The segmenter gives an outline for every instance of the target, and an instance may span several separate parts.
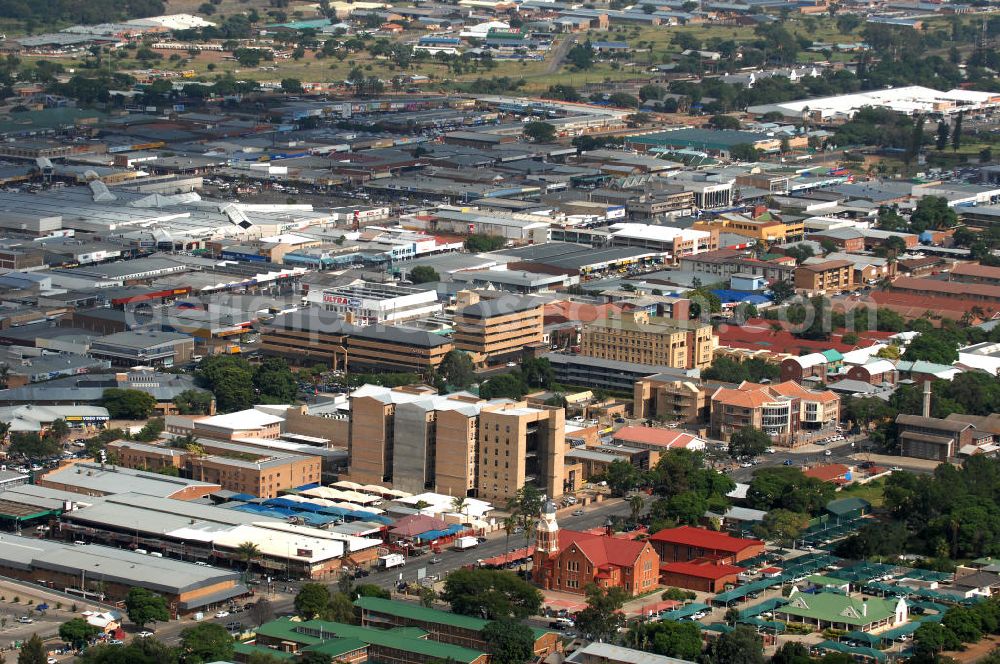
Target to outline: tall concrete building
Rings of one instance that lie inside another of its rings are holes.
[[[585,325],[581,335],[581,355],[629,363],[654,365],[685,369],[704,369],[711,365],[716,341],[711,325],[695,320],[677,320],[650,316],[644,311],[634,311],[594,321]]]
[[[458,297],[458,306],[454,319],[454,333],[453,338],[456,348],[466,351],[470,354],[474,363],[479,366],[501,364],[522,359],[526,350],[541,347],[543,335],[544,304],[532,297],[506,296],[494,299],[481,299],[477,293],[463,290]]]
[[[363,483],[391,482],[394,488],[415,493],[431,490],[457,496],[474,496],[499,503],[512,496],[526,482],[531,482],[552,497],[563,493],[563,461],[565,449],[564,412],[561,408],[530,408],[524,403],[501,399],[486,401],[464,392],[441,396],[423,387],[388,388],[366,385],[352,393],[349,443],[350,479]]]

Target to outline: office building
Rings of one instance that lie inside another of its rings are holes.
[[[797,291],[801,291],[810,296],[817,295],[831,295],[851,290],[855,287],[853,263],[846,260],[834,260],[818,263],[801,265],[796,268],[794,274],[794,286]]]
[[[956,457],[962,448],[971,445],[976,445],[977,438],[984,437],[992,439],[994,435],[987,431],[979,431],[972,423],[951,419],[943,419],[916,415],[900,414],[896,418],[902,456],[906,456],[945,462],[950,458]]]
[[[704,369],[711,365],[716,340],[711,325],[694,320],[688,321],[651,317],[645,311],[634,311],[594,321],[585,325],[581,335],[581,354],[585,356],[637,364],[656,365],[682,369]]]
[[[749,425],[762,430],[778,445],[786,447],[796,447],[807,444],[816,439],[832,433],[838,423],[840,411],[840,398],[832,391],[809,390],[792,381],[766,385],[744,382],[736,388],[720,387],[711,396],[710,434],[715,438],[728,441],[733,433]]]
[[[532,408],[525,404],[503,400],[486,401],[465,393],[438,395],[428,388],[408,387],[394,389],[365,385],[352,393],[349,442],[350,478],[359,483],[391,482],[394,488],[416,493],[430,489],[449,495],[471,495],[494,502],[505,502],[526,481],[535,483],[541,490],[551,496],[563,494],[564,410],[552,407]]]
[[[179,475],[201,482],[217,485],[226,490],[262,498],[276,498],[281,491],[321,481],[321,457],[261,449],[257,447],[200,438],[198,444],[202,450],[197,453],[171,447],[123,440],[110,443],[108,449],[113,452],[118,463],[127,468],[146,469],[159,472],[175,470]]]
[[[360,325],[376,325],[393,324],[414,319],[428,317],[441,312],[441,305],[438,301],[436,291],[392,284],[370,283],[366,282],[362,284],[314,291],[306,295],[306,300],[353,323]]]
[[[401,325],[378,325],[362,326],[350,324],[338,316],[313,308],[277,317],[263,328],[261,340],[261,352],[266,355],[282,357],[295,366],[312,366],[318,363],[337,370],[410,372],[425,373],[437,367],[454,345],[450,338],[434,333]]]
[[[222,606],[250,591],[240,582],[241,572],[130,551],[89,544],[67,543],[5,533],[0,539],[0,574],[7,578],[18,579],[88,599],[114,603],[124,601],[132,588],[143,588],[164,597],[173,619],[209,607]]]
[[[701,385],[693,381],[680,380],[675,376],[660,374],[655,374],[636,381],[633,392],[633,417],[640,419],[659,419],[684,423],[697,423],[707,421],[709,412],[709,400],[707,390]]]
[[[481,299],[478,293],[470,291],[459,292],[458,305],[454,319],[454,343],[456,348],[468,352],[477,366],[495,365],[523,359],[525,353],[542,347],[544,303],[531,297],[504,296],[496,299]]]
[[[190,361],[194,352],[194,339],[187,335],[169,332],[145,331],[131,331],[112,334],[94,340],[89,350],[94,357],[109,360],[113,366],[130,367],[140,366],[169,367],[181,365]]]

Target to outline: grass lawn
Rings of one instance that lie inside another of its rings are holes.
[[[867,501],[874,507],[879,507],[883,506],[885,501],[884,494],[885,487],[883,480],[879,479],[865,484],[853,484],[849,485],[840,491],[840,497],[846,498],[851,497],[861,498]]]

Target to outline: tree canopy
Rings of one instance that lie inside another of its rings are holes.
[[[533,586],[510,571],[483,569],[460,569],[449,574],[445,581],[441,599],[449,604],[455,613],[497,620],[507,618],[522,619],[535,614],[541,606],[542,594]]]
[[[488,622],[482,632],[482,637],[485,642],[492,661],[498,664],[523,664],[533,658],[535,637],[530,627],[518,621],[510,619],[501,619]]]
[[[145,627],[148,623],[169,621],[170,616],[166,600],[163,596],[141,587],[133,587],[129,591],[125,601],[126,613],[131,621],[140,628]]]

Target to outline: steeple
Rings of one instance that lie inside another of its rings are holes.
[[[546,554],[553,554],[557,553],[559,549],[558,536],[559,527],[556,519],[556,506],[553,501],[547,500],[544,504],[541,511],[541,515],[536,525],[536,552]]]

